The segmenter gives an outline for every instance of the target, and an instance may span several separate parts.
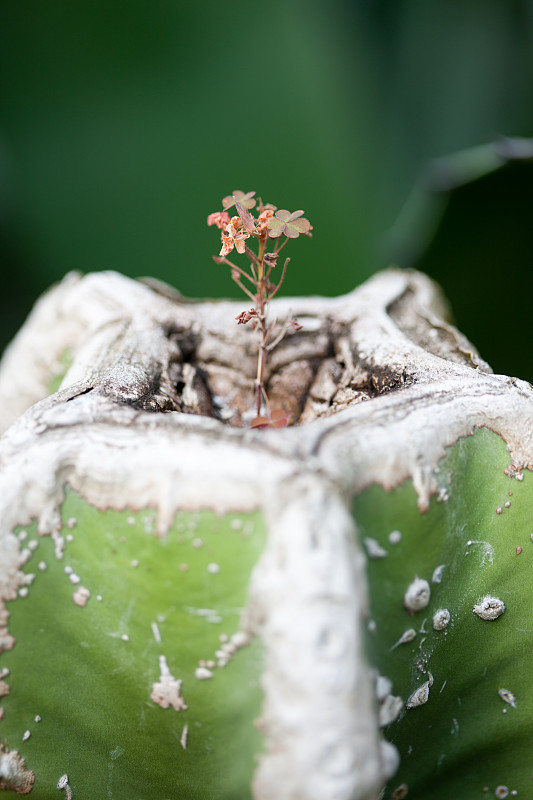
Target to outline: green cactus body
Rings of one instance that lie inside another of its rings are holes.
[[[5,357],[0,374],[2,424],[9,427],[0,441],[0,765],[0,788],[6,798],[30,791],[37,800],[49,800],[64,792],[68,800],[212,800],[473,800],[486,797],[528,797],[532,787],[529,755],[533,739],[531,560],[533,556],[533,446],[533,388],[522,381],[496,375],[443,316],[444,302],[433,284],[417,273],[390,270],[344,298],[291,299],[289,312],[306,321],[304,331],[272,352],[276,373],[302,378],[302,423],[284,430],[253,431],[232,426],[233,406],[249,389],[251,339],[234,344],[236,304],[190,303],[111,273],[69,277],[43,299]],[[72,347],[73,362],[58,393],[42,400],[65,347]],[[289,307],[273,299],[277,317],[286,318]]]
[[[10,693],[1,700],[4,713],[0,734],[11,750],[17,749],[36,776],[32,796],[39,800],[58,797],[57,782],[66,773],[74,798],[198,798],[222,798],[249,797],[255,755],[261,748],[261,736],[257,727],[261,703],[261,647],[240,627],[250,572],[264,545],[264,528],[259,514],[217,516],[211,512],[179,513],[165,537],[154,535],[155,512],[101,511],[87,504],[78,494],[70,491],[62,508],[64,550],[58,559],[59,538],[38,537],[34,525],[18,532],[24,546],[34,550],[24,570],[35,577],[10,604],[10,632],[17,644],[0,656],[0,668],[6,668]]]
[[[533,476],[521,473],[518,481],[503,473],[509,462],[504,442],[486,429],[459,441],[440,464],[438,474],[441,496],[432,498],[427,513],[420,513],[411,481],[388,493],[374,486],[357,498],[353,510],[362,539],[367,538],[371,615],[368,637],[369,658],[390,684],[381,680],[382,719],[386,736],[400,752],[400,767],[383,794],[387,800],[408,795],[409,800],[516,796],[528,798],[532,783],[530,751],[533,738],[533,695],[530,680],[533,645],[533,608],[531,602],[533,507]],[[404,606],[404,595],[416,576],[429,582],[430,596],[427,605],[414,613]],[[482,601],[488,596],[504,605]],[[404,700],[394,705],[394,697]]]

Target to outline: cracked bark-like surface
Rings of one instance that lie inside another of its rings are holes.
[[[271,403],[292,413],[297,424],[282,430],[248,430],[255,413],[253,389],[257,336],[249,327],[236,329],[241,302],[189,302],[161,284],[135,282],[113,273],[71,275],[43,298],[5,356],[0,371],[0,422],[6,432],[0,442],[0,546],[5,559],[0,564],[0,648],[12,646],[2,603],[14,598],[23,581],[24,556],[12,528],[37,516],[41,534],[58,531],[59,509],[67,482],[98,508],[157,507],[159,533],[164,534],[178,509],[206,507],[220,511],[262,509],[268,519],[269,543],[252,579],[246,626],[262,637],[267,655],[264,675],[266,751],[257,768],[254,790],[257,799],[373,798],[395,767],[395,750],[380,739],[372,693],[372,676],[364,657],[363,632],[366,609],[364,559],[356,539],[349,498],[374,482],[388,488],[412,477],[422,509],[437,489],[434,471],[446,448],[483,425],[501,435],[509,445],[509,471],[533,467],[533,389],[525,382],[494,374],[469,343],[447,320],[447,308],[437,286],[418,273],[390,269],[344,297],[274,300],[270,313],[282,320],[290,311],[305,328],[289,335],[272,351],[265,378]],[[71,364],[57,393],[47,397],[48,387],[66,356]],[[294,668],[295,640],[305,656],[306,670]]]

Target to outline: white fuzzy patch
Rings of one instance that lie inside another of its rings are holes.
[[[483,620],[494,620],[501,616],[505,612],[506,608],[505,604],[501,599],[488,595],[486,595],[480,602],[473,607],[473,612]]]
[[[152,690],[150,695],[150,699],[164,709],[171,707],[176,711],[184,710],[188,708],[181,694],[182,681],[174,677],[170,671],[165,656],[161,655],[159,658],[160,680],[152,685]]]

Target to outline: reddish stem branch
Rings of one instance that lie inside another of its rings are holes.
[[[244,277],[253,284],[255,288],[257,282],[244,270],[231,262],[225,258],[220,258],[219,263],[224,263],[228,265],[231,269],[236,271],[243,277]]]
[[[261,330],[261,342],[258,353],[256,384],[256,401],[257,415],[259,416],[261,412],[262,397],[265,392],[264,381],[264,372],[267,349],[268,334],[266,314],[267,298],[265,297],[267,280],[265,276],[265,270],[264,255],[267,238],[266,231],[260,238],[259,246],[258,263],[257,299],[259,308],[259,319]]]
[[[232,279],[241,290],[251,299],[252,303],[256,303],[256,299],[254,296],[242,283],[237,276],[232,274]]]
[[[267,298],[267,303],[273,298],[280,288],[283,282],[288,264],[291,258],[287,258],[285,261],[281,277],[278,283],[272,292]]]
[[[288,242],[289,241],[289,237],[285,237],[285,239],[281,245],[279,245],[279,238],[274,249],[274,252],[279,253]]]

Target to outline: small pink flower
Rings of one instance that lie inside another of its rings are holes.
[[[225,226],[222,230],[222,246],[219,256],[226,256],[235,248],[239,254],[245,253],[245,241],[250,235],[242,230],[242,222],[238,216],[234,216]]]
[[[230,218],[228,213],[224,211],[225,212],[215,212],[211,214],[207,217],[207,226],[216,225],[221,230],[226,224],[230,222]]]
[[[268,220],[273,217],[274,213],[274,209],[267,207],[261,212],[257,218],[257,222],[258,230],[259,234],[263,234],[267,226]]]

